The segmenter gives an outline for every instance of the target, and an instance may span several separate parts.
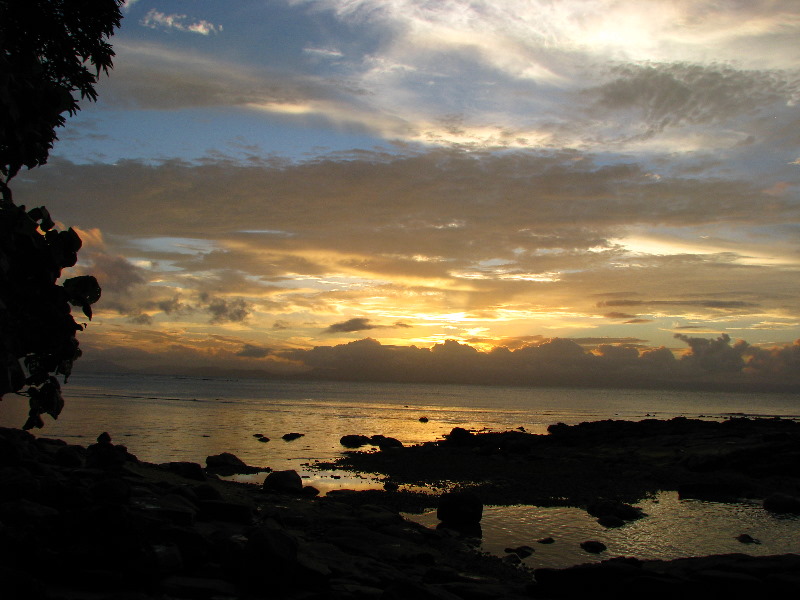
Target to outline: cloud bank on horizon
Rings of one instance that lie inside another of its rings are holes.
[[[283,372],[339,370],[337,376],[358,377],[343,358],[362,351],[361,364],[387,374],[397,362],[424,373],[454,356],[497,382],[557,380],[565,369],[614,373],[631,381],[730,373],[703,355],[704,339],[738,372],[773,380],[797,379],[800,297],[800,8],[794,0],[739,3],[657,0],[651,2],[475,0],[279,0],[236,3],[135,0],[126,3],[123,27],[114,39],[115,69],[99,87],[100,99],[66,124],[49,165],[17,177],[14,196],[28,205],[45,204],[65,223],[80,228],[85,244],[78,269],[97,275],[104,292],[94,320],[83,337],[86,364],[99,357],[139,368],[208,364]]]

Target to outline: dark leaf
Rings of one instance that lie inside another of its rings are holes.
[[[88,276],[80,276],[68,279],[63,282],[63,288],[67,292],[68,300],[73,306],[81,306],[87,317],[91,318],[91,309],[86,310],[90,305],[98,301],[101,296],[101,289],[95,277],[86,275]]]

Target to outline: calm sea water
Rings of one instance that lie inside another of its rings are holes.
[[[572,423],[609,418],[634,420],[683,416],[716,420],[739,414],[800,418],[800,396],[788,394],[775,394],[534,388],[323,382],[288,382],[186,377],[76,374],[64,388],[67,406],[57,422],[47,418],[45,428],[35,433],[88,446],[104,430],[141,459],[149,462],[188,461],[203,463],[208,455],[231,451],[249,464],[277,469],[296,469],[323,492],[337,488],[363,488],[377,486],[373,479],[307,469],[311,462],[336,458],[343,450],[338,441],[345,434],[384,434],[410,444],[439,439],[456,426],[479,430],[504,430],[522,427],[533,433],[544,433],[551,423]],[[528,507],[487,507],[483,525],[485,550],[500,553],[505,546],[532,545],[537,538],[551,536],[562,542],[541,548],[525,562],[535,566],[558,566],[601,559],[577,549],[578,542],[597,537],[606,541],[610,552],[649,558],[669,558],[726,551],[743,551],[751,553],[800,552],[800,521],[789,519],[777,520],[759,508],[676,500],[672,495],[651,499],[645,511],[654,516],[614,531],[605,531],[581,510]],[[28,399],[8,395],[0,405],[0,426],[19,427],[25,420]],[[761,545],[745,547],[734,539],[741,532],[763,540]],[[691,525],[682,543],[676,542],[675,533],[689,523],[708,525],[699,529]],[[304,436],[287,443],[280,436],[294,431]],[[432,514],[414,517],[423,522],[435,522]],[[267,443],[259,442],[254,433],[271,438]]]

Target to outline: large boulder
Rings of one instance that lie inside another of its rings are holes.
[[[126,446],[112,444],[110,435],[105,431],[97,437],[97,443],[90,445],[86,450],[86,466],[90,468],[109,469],[120,469],[127,461],[138,462],[135,456],[127,452]]]
[[[595,554],[601,553],[607,549],[606,545],[600,541],[592,540],[581,542],[580,546],[584,551]]]
[[[607,517],[613,517],[617,520],[628,521],[636,520],[645,516],[642,510],[629,504],[617,500],[605,499],[598,499],[587,505],[587,512],[594,517],[601,518],[611,523],[612,519],[607,519]]]
[[[272,471],[265,479],[262,488],[264,491],[283,493],[301,493],[303,488],[302,480],[299,474],[294,470]]]
[[[350,448],[358,448],[371,443],[371,438],[365,435],[355,434],[348,434],[350,435],[345,435],[340,438],[340,444],[345,447]]]
[[[458,445],[469,445],[474,444],[475,436],[472,432],[460,427],[455,427],[445,437],[449,444]]]
[[[250,466],[245,463],[232,453],[224,452],[220,454],[206,457],[206,471],[221,475],[228,475],[254,473],[261,472],[268,469]]]
[[[186,461],[172,461],[174,462],[165,463],[159,466],[171,472],[186,478],[198,481],[206,481],[206,475],[201,465],[197,463]]]
[[[437,517],[444,525],[456,527],[461,527],[474,525],[480,523],[482,516],[483,504],[477,494],[467,491],[447,492],[440,497],[437,512]]]
[[[393,448],[402,448],[403,446],[402,442],[395,438],[382,435],[373,435],[370,439],[370,443],[374,445],[379,447],[381,450],[385,450]]]

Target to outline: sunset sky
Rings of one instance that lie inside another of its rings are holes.
[[[800,75],[800,4],[795,0],[710,1],[694,0],[337,0],[159,1],[127,1],[122,28],[111,40],[117,54],[114,70],[98,87],[100,100],[68,120],[47,166],[20,174],[12,183],[18,203],[47,206],[58,221],[81,230],[84,243],[78,270],[96,275],[104,291],[94,319],[80,338],[87,364],[109,361],[131,368],[198,365],[291,372],[332,367],[347,350],[350,370],[378,368],[372,358],[397,346],[451,355],[485,353],[496,357],[550,352],[553,362],[582,352],[628,362],[689,349],[760,349],[800,368]]]

